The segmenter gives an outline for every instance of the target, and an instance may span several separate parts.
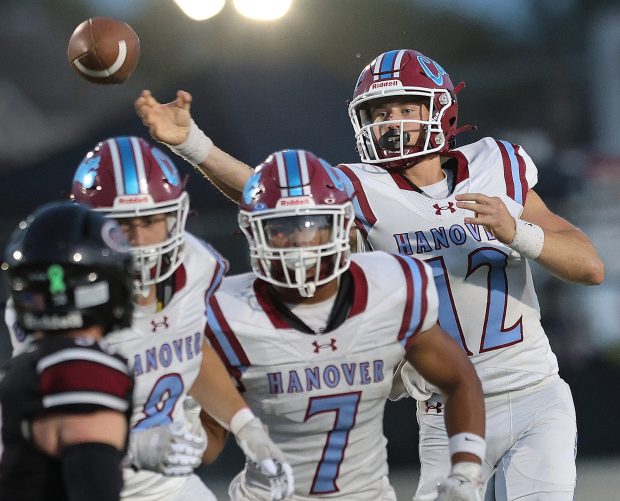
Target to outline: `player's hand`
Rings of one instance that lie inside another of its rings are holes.
[[[294,493],[294,480],[292,468],[286,461],[283,453],[271,439],[259,418],[255,417],[242,427],[235,436],[238,445],[242,449],[249,461],[253,463],[269,481],[273,501],[289,499]]]
[[[435,501],[481,501],[481,491],[482,483],[479,478],[480,464],[461,462],[455,464],[452,468],[451,472],[447,479],[441,482],[438,487],[438,496]]]
[[[495,237],[502,243],[507,244],[514,240],[516,229],[515,220],[500,197],[491,197],[478,193],[456,194],[457,207],[464,209],[473,211],[475,217],[468,217],[464,218],[464,222],[468,224],[478,224],[484,226],[492,231]]]
[[[141,119],[144,125],[147,126],[152,137],[156,140],[172,146],[176,146],[184,142],[187,138],[191,121],[191,117],[190,110],[192,98],[191,94],[185,91],[179,90],[174,101],[164,104],[159,103],[151,93],[144,89],[134,104],[136,113]]]
[[[135,468],[159,472],[167,476],[184,476],[192,474],[195,468],[201,464],[203,453],[206,447],[206,435],[201,428],[194,434],[185,423],[179,421],[167,426],[160,426],[141,431],[135,431],[130,434],[128,450],[124,463],[128,466]]]

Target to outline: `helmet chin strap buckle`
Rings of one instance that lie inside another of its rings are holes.
[[[397,152],[401,151],[401,136],[403,144],[407,144],[411,138],[407,132],[403,131],[402,132],[397,129],[390,129],[384,134],[379,138],[378,143],[381,148],[386,149],[393,152]]]
[[[316,284],[313,282],[306,282],[307,276],[306,268],[299,266],[295,268],[295,279],[298,285],[298,291],[301,296],[306,298],[313,297],[316,291]]]

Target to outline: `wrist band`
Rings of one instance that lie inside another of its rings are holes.
[[[449,438],[449,451],[450,457],[457,453],[463,452],[464,453],[470,453],[478,457],[483,461],[486,453],[486,443],[485,439],[475,434],[467,432],[457,433]]]
[[[515,217],[516,229],[514,240],[507,245],[522,255],[527,258],[534,259],[538,258],[542,250],[544,243],[544,230],[539,226]]]
[[[168,145],[171,150],[193,165],[197,165],[203,162],[209,154],[213,146],[213,142],[196,124],[193,120],[191,120],[188,135],[184,142],[176,146]]]
[[[255,416],[249,408],[245,407],[236,412],[232,418],[230,422],[230,429],[232,433],[236,435],[246,424],[255,418]]]

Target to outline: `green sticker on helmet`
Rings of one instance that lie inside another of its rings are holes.
[[[48,268],[47,273],[50,283],[50,289],[49,289],[52,294],[63,294],[66,290],[66,286],[64,280],[64,272],[63,268],[59,265],[52,265]]]

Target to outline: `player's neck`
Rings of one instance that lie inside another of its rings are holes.
[[[152,285],[148,287],[148,292],[146,295],[141,293],[135,294],[134,301],[137,305],[142,307],[146,307],[156,302],[157,297],[156,294],[156,285]]]
[[[441,159],[439,155],[430,155],[412,166],[402,171],[402,175],[419,188],[435,184],[443,180],[445,175],[441,167]]]
[[[312,297],[303,297],[296,288],[295,289],[273,286],[280,300],[285,303],[294,304],[304,303],[305,304],[312,304],[319,303],[326,300],[336,294],[338,290],[339,282],[337,278],[326,284],[319,286]]]

